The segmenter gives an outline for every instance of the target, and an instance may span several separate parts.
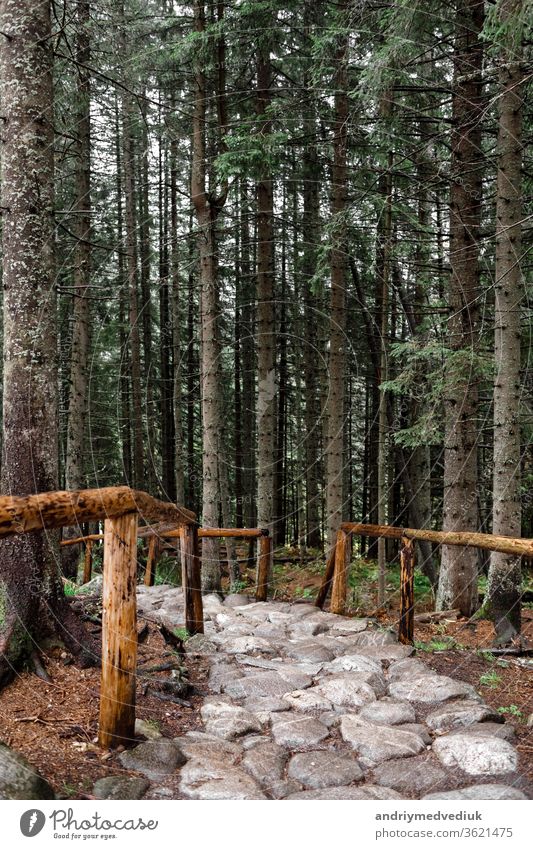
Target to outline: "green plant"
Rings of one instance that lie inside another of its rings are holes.
[[[483,674],[479,678],[480,685],[489,687],[493,689],[497,688],[501,683],[502,679],[495,671]]]
[[[507,706],[502,706],[497,709],[498,713],[505,715],[510,715],[515,717],[520,720],[523,720],[524,716],[523,712],[514,704]]]
[[[496,659],[494,655],[493,655],[491,651],[482,649],[478,649],[476,653],[482,659],[489,663],[493,663]]]
[[[294,589],[294,595],[299,598],[307,599],[314,598],[315,592],[312,588],[306,587],[301,587],[299,586]]]
[[[235,582],[231,584],[230,589],[230,593],[240,593],[248,588],[248,584],[245,580],[241,580]]]
[[[191,636],[191,635],[186,628],[182,627],[183,628],[176,628],[173,630],[173,634],[184,642],[188,640]]]
[[[71,597],[75,595],[78,589],[77,585],[73,582],[65,579],[64,584],[64,592],[65,596]]]

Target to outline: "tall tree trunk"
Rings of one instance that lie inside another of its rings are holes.
[[[120,356],[119,367],[120,423],[120,432],[123,476],[126,481],[132,480],[132,452],[131,427],[130,382],[129,366],[131,359],[129,353],[129,342],[126,330],[127,320],[127,286],[125,262],[123,217],[123,190],[121,140],[121,124],[118,97],[116,97],[115,109],[116,113],[116,122],[115,129],[116,143],[115,148],[116,170],[117,220],[118,265],[117,286],[119,306],[119,352]]]
[[[182,414],[182,406],[183,402],[181,381],[182,377],[181,348],[181,304],[178,237],[177,171],[178,144],[177,139],[173,136],[170,143],[170,247],[171,251],[170,260],[172,308],[173,382],[173,409],[175,445],[174,458],[175,497],[178,504],[185,504],[184,441]]]
[[[4,33],[0,61],[0,79],[3,122],[2,167],[4,331],[2,491],[16,496],[56,489],[58,485],[58,387],[54,238],[54,141],[51,20],[49,4],[23,0],[3,0],[0,6],[0,30]],[[37,627],[42,627],[46,613],[71,646],[86,644],[87,635],[77,624],[64,597],[59,571],[58,532],[36,533],[0,539],[0,684],[5,683],[32,648],[32,637],[38,637]]]
[[[90,42],[88,29],[90,22],[90,0],[78,0],[77,5],[77,108],[76,123],[77,132],[76,145],[76,187],[74,231],[77,239],[74,256],[74,293],[67,434],[65,476],[67,489],[75,490],[84,488],[87,484],[84,462],[88,452],[86,423],[88,416],[88,362],[90,343],[90,310],[89,289],[91,277],[91,144],[90,101],[91,92],[88,68],[90,64]],[[68,577],[76,578],[79,546],[69,546],[62,550],[63,573]],[[64,530],[64,538],[79,536],[81,529],[72,527]]]
[[[166,151],[160,141],[159,152],[159,293],[160,317],[160,397],[162,473],[162,485],[165,498],[171,501],[175,501],[175,451],[174,442],[172,353],[173,342],[172,331],[171,298],[168,233],[168,199]]]
[[[477,531],[478,527],[477,474],[478,340],[479,288],[478,243],[480,223],[483,161],[481,152],[482,92],[482,43],[479,37],[483,23],[483,3],[479,0],[464,0],[457,8],[452,113],[453,118],[450,208],[450,245],[449,316],[447,325],[449,354],[445,366],[444,408],[445,412],[443,530]],[[437,601],[438,609],[459,608],[464,616],[471,616],[477,604],[478,553],[475,549],[443,546]]]
[[[258,379],[257,410],[257,521],[259,527],[273,530],[274,506],[275,426],[276,373],[274,356],[275,336],[273,241],[273,184],[269,162],[263,165],[263,173],[256,186],[257,208],[257,353]],[[268,111],[271,101],[271,85],[272,73],[269,41],[263,33],[257,52],[257,90],[256,107],[261,135],[268,136],[272,130],[272,123]],[[269,569],[269,582],[272,574],[272,563]]]
[[[347,151],[348,93],[347,64],[348,60],[348,35],[343,32],[338,35],[339,45],[336,54],[336,60],[332,184],[332,210],[331,283],[329,368],[329,379],[327,405],[327,433],[326,456],[327,464],[326,485],[326,511],[328,552],[334,544],[337,530],[342,520],[343,488],[343,449],[345,386],[345,307],[346,233],[345,213],[346,208]],[[346,2],[341,2],[342,13],[346,8]],[[341,21],[345,27],[344,14]]]
[[[504,46],[500,55],[498,108],[499,112],[497,193],[496,208],[495,299],[494,450],[493,489],[493,534],[517,537],[521,535],[520,467],[521,460],[520,421],[521,306],[523,297],[521,266],[522,189],[521,175],[522,161],[522,139],[523,71],[518,60],[521,51],[514,42],[509,46]],[[494,623],[498,644],[507,643],[520,633],[521,623],[521,559],[493,552],[491,556],[487,592],[488,602],[487,609]],[[507,38],[512,39],[513,20],[523,9],[523,0],[501,0],[500,19],[508,34]]]

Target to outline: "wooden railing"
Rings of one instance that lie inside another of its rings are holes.
[[[198,528],[198,538],[223,538],[256,539],[259,545],[256,596],[256,601],[266,601],[267,597],[269,565],[272,557],[272,539],[268,529],[218,528]],[[138,538],[149,539],[144,581],[145,585],[152,586],[154,580],[157,555],[157,548],[161,540],[177,538],[182,539],[184,531],[183,527],[176,528],[147,526],[138,528]],[[104,534],[91,534],[80,537],[63,540],[60,545],[67,546],[78,544],[85,544],[83,583],[87,583],[92,577],[92,549],[94,542],[104,539]]]
[[[196,515],[183,507],[159,501],[144,493],[125,487],[112,487],[92,490],[51,492],[21,497],[0,496],[0,537],[40,530],[49,530],[72,525],[76,526],[83,522],[104,520],[104,558],[106,566],[103,581],[102,662],[98,737],[100,745],[107,747],[119,745],[134,737],[137,648],[136,599],[138,521],[169,522],[180,529],[183,579],[190,620],[186,627],[193,633],[203,632],[203,620]]]
[[[401,541],[400,556],[400,611],[398,637],[400,643],[412,644],[414,639],[414,568],[415,564],[414,541],[421,540],[446,545],[472,547],[519,556],[533,557],[533,540],[469,532],[452,532],[355,523],[343,523],[338,530],[334,549],[329,557],[321,586],[315,604],[322,609],[331,587],[331,598],[330,609],[333,613],[344,614],[346,609],[349,536],[355,534],[363,536],[393,538]]]

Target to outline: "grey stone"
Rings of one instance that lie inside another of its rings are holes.
[[[232,681],[234,681],[243,677],[243,672],[235,664],[225,663],[217,663],[212,665],[209,676],[209,687],[214,692],[220,693],[226,684]]]
[[[417,798],[429,792],[438,790],[440,786],[444,788],[449,781],[448,773],[439,765],[435,763],[426,755],[410,758],[407,765],[404,760],[390,760],[380,764],[374,769],[374,781],[381,785],[393,788],[403,795],[411,795]]]
[[[264,696],[266,697],[249,698],[244,701],[243,707],[247,710],[255,714],[270,713],[286,711],[290,709],[290,705],[284,698],[278,697]]]
[[[237,763],[242,754],[242,747],[235,742],[225,741],[220,738],[210,735],[198,732],[190,732],[185,735],[174,739],[174,743],[182,753],[185,759],[208,764],[217,761],[222,761],[232,765]]]
[[[448,767],[461,769],[469,775],[495,775],[513,772],[518,768],[518,757],[516,752],[509,742],[494,736],[481,733],[455,733],[437,738],[433,744],[432,749],[443,764]]]
[[[525,800],[528,798],[523,792],[516,788],[501,784],[485,784],[481,785],[474,785],[454,791],[433,792],[421,798],[429,800],[459,800],[463,799],[468,800]]]
[[[50,785],[26,759],[23,755],[15,751],[4,744],[0,742],[0,799],[9,800],[38,800],[55,799],[54,791]]]
[[[330,630],[332,634],[337,635],[337,634],[348,635],[364,631],[368,626],[368,620],[364,618],[360,619],[346,619],[342,618],[334,622],[330,626]]]
[[[138,735],[146,737],[149,740],[159,739],[163,736],[157,725],[149,721],[141,719],[136,719],[134,732],[136,736]]]
[[[492,735],[511,742],[516,738],[516,732],[514,726],[509,723],[497,723],[489,721],[484,721],[480,723],[475,723],[460,730],[460,733],[467,734],[480,734],[489,736]]]
[[[270,642],[264,638],[258,637],[252,635],[248,636],[238,636],[227,638],[224,633],[223,646],[224,652],[228,654],[245,654],[249,653],[274,654],[275,650]]]
[[[291,794],[297,793],[302,790],[302,785],[294,779],[284,779],[277,781],[275,781],[270,785],[268,794],[272,799],[279,800],[287,798]]]
[[[359,713],[360,717],[373,723],[388,725],[397,725],[407,723],[414,723],[416,719],[415,711],[412,705],[407,702],[384,698],[378,701],[369,704],[363,707]]]
[[[248,735],[241,739],[240,742],[244,751],[247,751],[257,746],[272,742],[271,741],[270,736],[262,735]]]
[[[277,641],[285,641],[287,638],[286,631],[278,625],[268,622],[264,622],[254,628],[252,633],[256,636]]]
[[[241,607],[244,605],[248,605],[251,601],[250,597],[245,595],[236,593],[233,593],[226,596],[223,602],[224,606],[231,608]]]
[[[318,744],[328,736],[329,729],[316,719],[300,714],[290,712],[272,714],[272,737],[277,744],[290,749],[301,748]]]
[[[186,654],[200,656],[210,656],[216,653],[217,649],[216,643],[205,634],[196,634],[187,639],[184,644],[184,647]]]
[[[332,706],[331,702],[326,698],[315,688],[304,690],[296,690],[285,695],[284,700],[291,709],[304,712],[309,711],[327,711],[331,710]]]
[[[334,728],[340,725],[340,715],[337,711],[332,710],[321,713],[316,717],[327,727],[330,728]]]
[[[392,696],[399,699],[431,704],[435,704],[463,697],[478,701],[479,697],[473,687],[465,682],[442,675],[435,674],[396,680],[390,684],[389,691]]]
[[[142,778],[132,778],[124,776],[109,776],[97,780],[93,789],[93,794],[97,799],[120,800],[137,800],[142,798],[150,786],[150,782],[146,779]]]
[[[323,666],[322,673],[357,672],[364,672],[373,673],[378,675],[382,675],[382,667],[380,662],[362,655],[356,654],[349,654],[338,657],[331,662]]]
[[[195,760],[191,760],[181,769],[180,782],[180,791],[186,798],[204,800],[258,800],[266,798],[257,784],[250,775],[240,768],[221,761],[214,761],[209,764]]]
[[[433,741],[433,738],[424,724],[418,723],[407,723],[396,726],[399,730],[411,731],[421,737],[426,746],[430,746]]]
[[[316,613],[307,616],[289,625],[288,630],[292,637],[314,636],[320,634],[325,633],[329,630],[330,624],[327,614]]]
[[[297,780],[307,788],[318,789],[327,787],[348,785],[363,778],[363,773],[355,758],[347,754],[341,754],[334,751],[322,750],[294,754],[290,761],[288,769],[288,776]]]
[[[270,792],[270,788],[282,779],[286,762],[288,758],[288,754],[286,750],[272,742],[268,742],[254,747],[246,752],[243,758],[242,765],[247,772],[259,783],[266,792]]]
[[[407,658],[390,664],[388,671],[388,676],[391,681],[400,679],[418,677],[428,674],[433,676],[435,672],[418,658]]]
[[[389,759],[409,757],[419,754],[425,749],[425,744],[420,736],[412,732],[386,726],[369,724],[355,715],[342,715],[341,720],[341,734],[343,739],[351,745],[358,754],[365,757],[367,761],[376,764]]]
[[[237,680],[232,680],[223,685],[223,691],[232,698],[241,699],[252,697],[273,696],[277,697],[282,696],[298,687],[294,680],[290,681],[286,680],[280,673],[269,671],[246,676]],[[303,676],[304,681],[311,681]]]
[[[354,635],[351,639],[352,646],[372,646],[397,645],[397,635],[388,630],[377,630],[375,631],[366,631]]]
[[[365,680],[365,676],[359,673],[344,673],[323,680],[312,689],[317,691],[332,703],[339,706],[358,708],[376,700],[376,694],[372,686]]]
[[[499,714],[483,702],[465,699],[458,701],[448,702],[429,714],[424,721],[436,734],[443,734],[460,727],[489,720],[498,722],[502,720]]]
[[[326,788],[319,790],[309,790],[291,794],[287,797],[287,800],[367,800],[371,799],[378,800],[393,800],[402,798],[399,793],[391,789],[379,786],[369,785],[365,785],[359,787],[355,786]]]
[[[241,707],[226,703],[221,700],[212,699],[205,702],[200,711],[207,733],[230,740],[252,732],[257,732],[261,730],[261,724],[255,715]]]
[[[323,662],[330,661],[335,657],[334,652],[329,649],[317,641],[299,641],[295,642],[291,642],[287,644],[287,655],[295,659],[313,662]]]
[[[119,756],[120,763],[127,769],[135,770],[142,773],[151,779],[156,779],[163,775],[171,774],[186,761],[182,750],[172,741],[163,739],[142,743],[133,749],[122,752]]]

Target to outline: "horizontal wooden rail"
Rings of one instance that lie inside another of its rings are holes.
[[[364,536],[385,537],[401,540],[403,536],[408,539],[428,541],[443,545],[472,547],[519,556],[533,557],[533,539],[518,539],[510,537],[470,532],[441,531],[425,530],[387,526],[352,523],[343,523],[340,528],[346,532]]]
[[[178,525],[190,524],[196,521],[195,514],[183,507],[159,501],[144,492],[133,490],[128,487],[108,487],[100,489],[50,492],[37,494],[24,497],[0,496],[0,537],[37,530],[52,529],[78,524],[89,521],[96,521],[119,517],[131,513],[137,513],[139,517],[145,520],[159,521],[166,520]]]

